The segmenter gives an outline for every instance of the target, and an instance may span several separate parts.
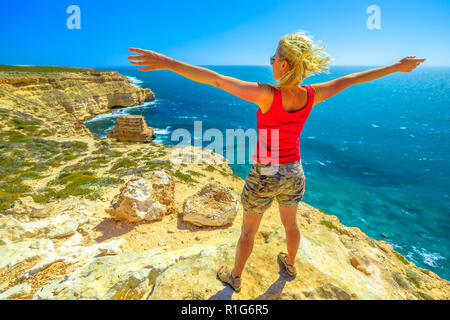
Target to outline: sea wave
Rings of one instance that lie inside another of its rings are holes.
[[[157,134],[165,135],[170,134],[170,130],[168,130],[172,127],[171,126],[167,126],[167,127],[163,129],[159,128],[154,128],[154,133]]]
[[[195,116],[179,116],[176,118],[181,119],[196,119],[199,117]]]
[[[111,111],[113,112],[98,115],[95,117],[84,122],[84,123],[88,123],[106,120],[109,119],[115,119],[117,116],[122,115],[127,115],[132,114],[128,111],[139,109],[145,109],[156,104],[160,100],[156,99],[154,100],[149,102],[145,102],[144,104],[136,106],[129,107],[125,107],[117,110]]]
[[[119,115],[122,115],[123,113],[120,109],[119,111],[115,111],[111,113],[102,114],[98,115],[95,117],[84,122],[84,123],[88,123],[95,122],[103,120],[115,118]]]
[[[314,160],[323,166],[326,166],[326,164],[319,160]]]
[[[143,81],[138,79],[138,78],[130,76],[127,76],[127,78],[131,80],[132,84],[133,85],[138,87],[142,87],[140,86],[143,82]]]
[[[437,266],[436,262],[439,260],[446,259],[446,258],[442,256],[437,252],[429,252],[424,248],[420,248],[420,249],[414,246],[412,246],[414,252],[419,255],[422,259],[424,263],[432,267],[437,267]]]

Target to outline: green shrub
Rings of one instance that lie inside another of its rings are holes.
[[[323,219],[320,223],[331,229],[333,229],[337,231],[338,231],[338,229],[332,222],[324,220]]]
[[[420,281],[420,280],[419,276],[415,273],[409,270],[407,270],[406,273],[407,276],[411,283],[412,282],[417,288],[421,288]]]
[[[20,143],[27,142],[32,140],[32,138],[25,138],[21,139],[16,139],[9,141],[12,143]]]
[[[64,155],[63,158],[63,160],[68,161],[73,160],[77,158],[77,156],[73,154],[67,154],[69,155]]]
[[[108,177],[103,177],[99,178],[96,184],[97,185],[102,187],[107,186],[121,184],[125,183],[126,182],[122,179],[120,179],[112,177],[106,176]]]
[[[38,72],[43,73],[43,72],[47,73],[68,72],[89,72],[93,73],[112,72],[110,71],[100,70],[96,70],[92,68],[63,67],[49,66],[25,66],[5,65],[0,65],[0,71],[9,72]]]
[[[187,170],[188,173],[194,176],[200,177],[198,176],[205,177],[205,175],[199,172],[198,172],[191,170]]]
[[[395,272],[391,274],[393,278],[399,286],[406,290],[410,287],[409,286],[408,284],[400,274],[396,272]]]
[[[5,131],[1,132],[1,136],[8,141],[12,142],[26,138],[26,136],[22,133],[16,130],[8,130],[10,131]]]
[[[145,163],[145,164],[149,171],[153,170],[162,169],[170,169],[172,166],[171,162],[168,160],[152,160],[154,161],[149,161]]]
[[[190,175],[182,173],[178,169],[173,175],[182,181],[188,183],[198,183],[198,181],[192,178]]]
[[[84,142],[78,141],[64,141],[66,142],[62,142],[62,148],[70,150],[72,152],[76,153],[80,153],[88,150],[88,144]]]
[[[95,177],[93,173],[89,172],[77,172],[73,173],[63,172],[64,173],[60,174],[56,181],[57,184],[69,184],[73,186],[79,186],[90,185],[95,184],[98,180],[99,179]]]
[[[38,135],[41,136],[45,137],[54,135],[55,133],[55,131],[53,130],[44,129],[40,131],[39,131]]]
[[[143,155],[143,152],[139,150],[136,150],[136,151],[129,153],[128,156],[135,157],[133,158],[139,157]]]
[[[137,167],[137,162],[133,160],[128,158],[123,158],[125,159],[121,159],[114,164],[111,170],[115,170],[121,168],[126,168]]]
[[[434,300],[431,296],[425,293],[418,291],[415,293],[420,296],[422,299],[427,300]]]
[[[9,207],[20,195],[18,194],[14,194],[0,191],[0,211],[1,211]]]
[[[29,172],[23,172],[20,176],[25,179],[35,179],[40,178],[40,176],[37,172],[31,171],[27,171]]]
[[[100,148],[92,152],[92,154],[107,154],[107,152],[110,152],[110,148],[108,147],[100,147]]]
[[[393,251],[394,255],[402,262],[406,265],[410,264],[409,263],[406,258],[405,258],[399,253],[395,251]]]
[[[34,171],[39,172],[47,171],[49,168],[49,166],[43,163],[39,163],[35,164],[33,168],[30,170]]]
[[[118,157],[122,156],[122,152],[120,152],[116,150],[111,150],[107,152],[106,155],[110,157]]]

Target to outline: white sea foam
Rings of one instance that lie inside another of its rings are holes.
[[[418,249],[417,247],[413,246],[412,247],[414,252],[418,254],[422,259],[424,263],[428,265],[433,267],[437,267],[437,266],[436,262],[443,259],[447,259],[446,258],[442,256],[437,252],[428,252],[426,249],[422,248]]]
[[[141,108],[144,109],[150,106],[154,105],[158,102],[158,98],[154,100],[149,102],[146,102],[142,105],[135,106],[131,107],[126,107],[116,110],[112,111],[111,113],[107,113],[98,115],[95,117],[84,122],[86,123],[95,122],[101,120],[110,119],[115,118],[120,115],[126,115],[130,114],[129,110],[133,110]]]
[[[400,127],[400,129],[407,129],[407,127]]]
[[[357,218],[363,222],[363,223],[368,224],[366,220],[361,217],[359,217]]]
[[[196,119],[199,117],[195,116],[179,116],[176,118],[181,119]]]
[[[137,77],[127,76],[127,78],[131,80],[132,84],[133,85],[139,87],[140,87],[140,86],[143,82],[143,81],[136,78]]]
[[[311,139],[315,139],[317,137],[313,136],[308,136],[307,138]]]
[[[111,113],[97,115],[97,116],[93,118],[86,121],[84,122],[86,123],[95,122],[101,120],[109,119],[111,118],[115,118],[119,115],[125,114],[124,113],[120,111],[115,111]]]
[[[326,164],[319,160],[314,160],[323,166],[326,166]]]
[[[410,216],[412,215],[410,212],[402,208],[401,207],[401,212],[402,212],[407,215]]]
[[[373,124],[372,123],[372,127],[376,128],[380,126],[379,125]]]
[[[154,133],[156,134],[165,135],[170,134],[170,130],[168,130],[172,127],[171,126],[167,126],[167,127],[163,129],[159,128],[154,128]]]

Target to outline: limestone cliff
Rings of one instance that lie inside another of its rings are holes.
[[[221,264],[232,264],[243,217],[243,208],[238,200],[245,181],[234,175],[226,159],[208,149],[191,146],[183,148],[155,143],[141,144],[115,142],[111,139],[95,139],[61,129],[69,123],[66,108],[61,104],[70,100],[78,117],[104,111],[117,103],[141,103],[150,96],[147,91],[132,87],[124,77],[116,73],[94,74],[68,74],[1,75],[0,91],[0,299],[422,299],[450,299],[450,283],[429,270],[420,268],[397,252],[388,243],[370,238],[359,229],[342,225],[332,212],[326,213],[303,202],[299,205],[297,219],[302,237],[296,261],[298,275],[294,280],[285,275],[276,258],[279,251],[286,251],[285,237],[276,202],[266,212],[257,235],[253,253],[242,276],[242,291],[237,295],[215,278]],[[109,89],[118,88],[121,94],[103,89],[102,80]],[[207,187],[211,183],[221,184],[221,188]],[[193,163],[200,153],[201,163]],[[133,216],[133,222],[122,220]],[[127,183],[136,178],[139,183]],[[126,197],[119,195],[126,190]]]
[[[115,71],[98,71],[93,70],[82,72],[0,72],[0,107],[23,112],[29,112],[44,119],[45,125],[50,129],[56,129],[57,133],[65,136],[82,135],[90,135],[89,131],[83,126],[83,121],[98,114],[109,112],[111,108],[136,106],[155,99],[153,92],[149,89],[145,89],[133,86],[128,78]]]

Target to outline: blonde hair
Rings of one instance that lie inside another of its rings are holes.
[[[285,59],[289,63],[290,69],[284,73],[276,84],[283,89],[287,89],[298,85],[306,78],[317,73],[330,73],[327,69],[332,60],[324,50],[325,46],[321,47],[315,42],[312,36],[308,36],[305,31],[300,30],[284,36],[280,39],[278,46],[278,55],[281,60]]]

